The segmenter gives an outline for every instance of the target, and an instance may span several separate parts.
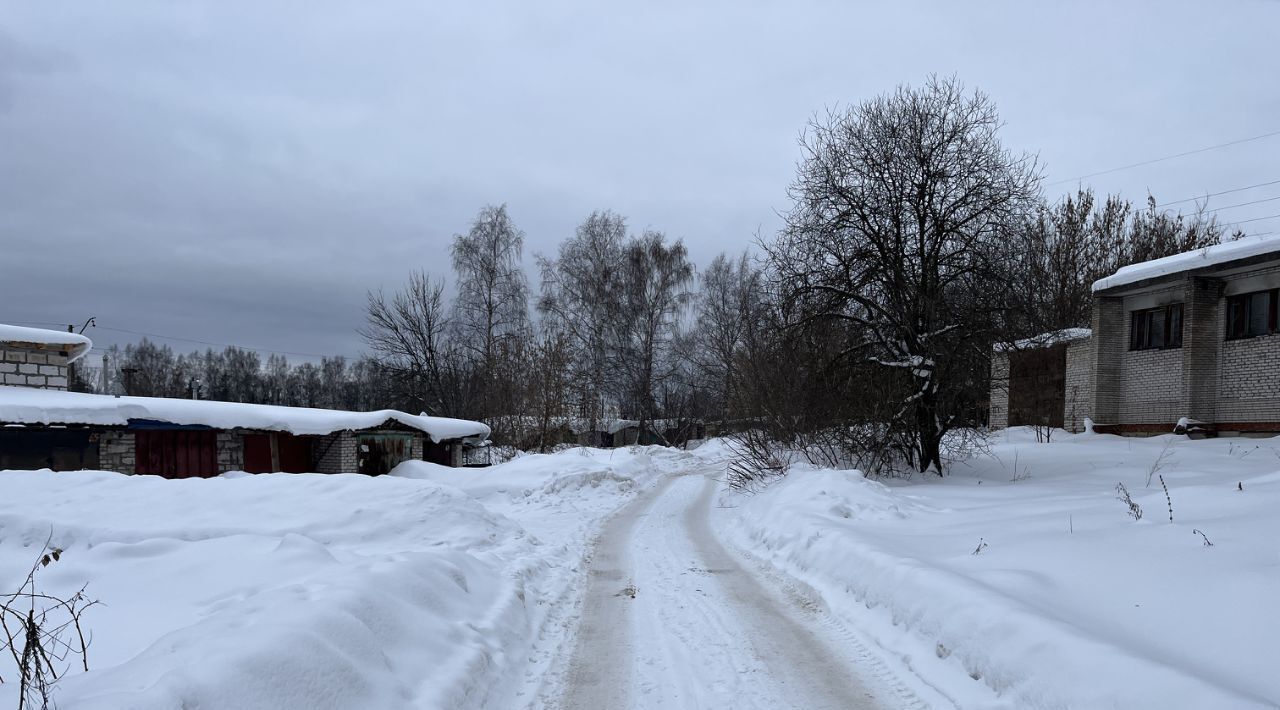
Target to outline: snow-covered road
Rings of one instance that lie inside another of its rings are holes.
[[[564,696],[552,704],[568,710],[597,710],[601,708],[788,708],[860,710],[884,707],[857,675],[856,659],[832,640],[830,630],[823,625],[820,612],[799,595],[775,588],[729,554],[712,533],[707,518],[717,485],[711,470],[672,477],[629,505],[610,521],[600,536],[590,567],[590,586],[584,599],[576,649],[567,669]]]

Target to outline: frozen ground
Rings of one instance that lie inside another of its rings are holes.
[[[827,610],[911,674],[940,694],[939,707],[1031,709],[1040,708],[1280,708],[1276,645],[1280,635],[1280,441],[1251,439],[1190,440],[1172,436],[1144,439],[1058,434],[1053,443],[1039,444],[1027,430],[1003,433],[988,455],[957,466],[949,477],[878,483],[851,472],[803,469],[753,498],[725,494],[713,520],[718,531],[738,549],[809,585]],[[1139,522],[1129,516],[1115,489],[1122,482],[1144,512]],[[1165,478],[1173,506],[1172,524],[1159,476]]]

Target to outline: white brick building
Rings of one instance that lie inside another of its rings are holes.
[[[73,333],[0,324],[0,385],[19,386],[61,390],[69,389],[69,366],[89,351],[92,345],[91,341],[84,336]]]
[[[1126,434],[1171,433],[1185,419],[1193,430],[1219,434],[1280,433],[1280,238],[1254,237],[1129,266],[1093,285],[1092,337],[1072,341],[1063,348],[1062,421],[1067,428],[1078,432],[1086,415],[1093,420],[1097,431]],[[1042,401],[1020,389],[1016,369],[1018,353],[997,352],[993,358],[991,425],[1038,423],[1018,415],[1017,401]],[[1042,356],[1046,362],[1059,356]]]

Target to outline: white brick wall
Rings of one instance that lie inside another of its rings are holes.
[[[1067,347],[1064,412],[1064,427],[1069,431],[1077,433],[1084,431],[1084,418],[1092,416],[1090,409],[1092,398],[1092,359],[1091,338],[1070,342]]]
[[[1280,335],[1269,335],[1246,339],[1224,341],[1222,348],[1219,387],[1220,396],[1224,399],[1256,399],[1280,396]]]
[[[48,389],[66,390],[68,386],[68,357],[63,353],[0,348],[0,384]]]
[[[136,472],[136,442],[134,432],[126,431],[107,431],[102,433],[99,439],[99,465],[104,470],[128,474]]]
[[[318,457],[315,467],[316,471],[322,473],[353,473],[358,472],[358,462],[357,443],[354,432],[346,431],[334,433],[316,440],[313,447],[314,455]]]
[[[1007,353],[1001,352],[994,352],[992,357],[991,370],[991,382],[988,425],[992,428],[1004,428],[1008,426],[1009,384],[1010,367]]]
[[[1175,422],[1183,415],[1182,366],[1183,349],[1126,351],[1122,357],[1122,371],[1123,402],[1121,406],[1121,417],[1123,423],[1166,423]]]

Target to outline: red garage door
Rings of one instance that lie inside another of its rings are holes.
[[[269,433],[247,433],[243,435],[244,449],[244,470],[251,473],[282,472],[298,473],[312,471],[312,437],[300,437],[284,432],[271,432]]]
[[[136,472],[140,474],[153,474],[168,478],[211,477],[217,475],[216,432],[211,430],[142,430],[136,432]]]

